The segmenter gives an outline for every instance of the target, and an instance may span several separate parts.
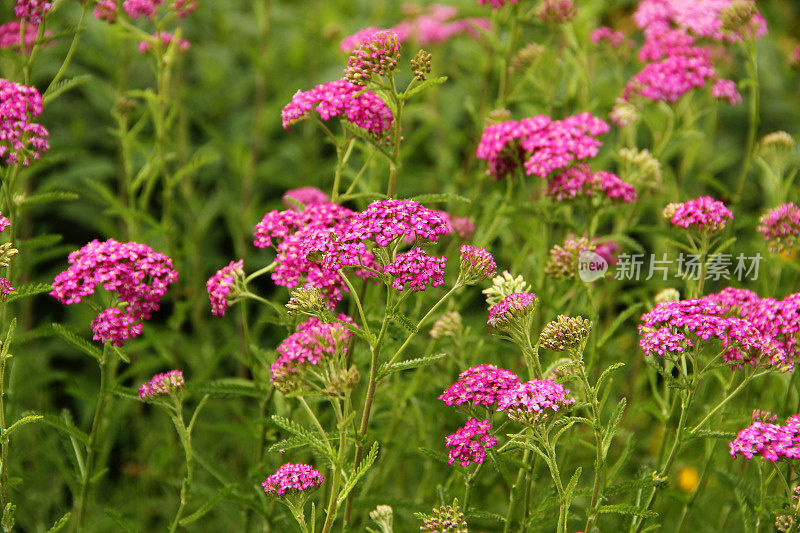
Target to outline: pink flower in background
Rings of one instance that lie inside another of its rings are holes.
[[[613,48],[618,48],[624,44],[631,45],[634,43],[630,40],[626,40],[626,36],[624,32],[614,30],[607,26],[601,26],[592,31],[590,38],[592,43],[597,44],[606,43]]]
[[[116,0],[98,0],[93,11],[95,18],[111,23],[115,23],[119,7]]]
[[[704,196],[681,203],[671,203],[664,208],[663,215],[674,225],[686,229],[701,231],[719,232],[723,230],[728,220],[733,220],[733,214],[723,203],[708,196]]]
[[[295,464],[287,463],[282,466],[273,474],[266,478],[262,485],[266,493],[272,496],[280,497],[303,492],[308,492],[319,486],[324,480],[322,474],[310,465],[299,463]]]
[[[323,358],[335,356],[337,352],[345,356],[348,351],[348,342],[352,335],[345,325],[354,323],[353,319],[346,315],[340,313],[333,323],[325,323],[313,316],[299,325],[296,332],[287,337],[277,348],[279,356],[270,368],[273,382],[289,375],[300,372],[307,366],[317,365]]]
[[[31,121],[43,112],[42,96],[35,88],[15,83],[5,79],[0,79],[0,156],[9,164],[15,164],[20,163],[25,166],[29,165],[31,159],[38,160],[44,152],[49,149],[48,137],[49,133],[44,127]]]
[[[560,173],[554,174],[548,181],[545,193],[549,198],[558,201],[572,200],[584,197],[594,198],[599,197],[626,203],[633,202],[638,198],[635,187],[625,182],[616,175],[605,171],[594,172],[587,164],[578,164]]]
[[[155,13],[159,5],[163,4],[163,0],[124,0],[122,6],[127,15],[133,19],[137,19],[143,16],[147,18],[152,18]]]
[[[166,50],[175,38],[174,34],[167,32],[159,32],[162,50]],[[153,49],[153,42],[149,41],[141,41],[138,45],[138,49],[140,53],[145,53]],[[181,38],[177,42],[178,51],[186,51],[191,48],[191,42]],[[155,33],[152,36],[154,40],[159,38]]]
[[[549,24],[560,24],[571,20],[576,15],[576,9],[573,0],[543,0],[538,9],[537,13],[544,23]]]
[[[641,0],[633,17],[636,25],[648,32],[656,32],[663,31],[673,25],[696,36],[721,41],[733,42],[745,39],[743,33],[759,38],[767,33],[766,21],[757,11],[748,22],[742,33],[732,30],[725,30],[722,25],[726,10],[732,7],[733,0]]]
[[[212,314],[216,316],[225,316],[225,313],[229,306],[228,297],[232,286],[235,282],[237,277],[243,277],[244,273],[243,268],[243,260],[232,261],[225,267],[219,270],[207,281],[206,286],[211,303],[212,310]]]
[[[796,246],[798,238],[800,234],[800,208],[793,203],[785,203],[780,206],[767,211],[759,220],[760,224],[757,230],[764,235],[764,238],[768,241],[770,250],[776,252],[781,252]]]
[[[714,97],[719,99],[726,100],[732,105],[736,105],[742,102],[742,96],[737,89],[736,83],[734,81],[726,79],[718,79],[712,87],[711,92]]]
[[[291,102],[284,107],[281,114],[283,128],[288,130],[291,125],[307,117],[310,112],[315,111],[324,122],[333,118],[340,117],[365,130],[377,137],[383,136],[389,129],[393,120],[392,114],[384,102],[372,92],[367,91],[359,95],[355,94],[363,89],[345,80],[338,80],[319,85],[308,91],[298,91],[293,97]]]
[[[478,5],[483,5],[490,4],[492,8],[497,9],[503,7],[507,3],[512,4],[517,2],[519,0],[478,0]]]
[[[20,49],[20,35],[23,30],[19,21],[12,21],[5,24],[0,25],[0,48],[11,49]],[[24,43],[26,53],[29,53],[31,49],[36,42],[39,30],[38,26],[33,24],[26,24],[24,28]],[[49,30],[44,33],[43,38],[47,39],[54,35]],[[52,43],[42,43],[43,47]]]
[[[11,224],[10,220],[0,212],[0,232],[3,232],[6,228],[10,226]]]
[[[486,450],[497,445],[497,439],[490,434],[491,423],[488,419],[482,421],[472,417],[465,424],[454,433],[446,437],[445,441],[448,448],[448,464],[453,465],[457,460],[461,466],[468,466],[473,463],[478,464],[483,462],[486,455]]]
[[[17,0],[14,9],[15,16],[19,19],[31,24],[37,25],[41,24],[44,16],[52,7],[53,3],[52,1],[39,0]]]
[[[10,280],[4,277],[0,277],[0,295],[5,296],[16,290],[11,284]]]
[[[425,290],[428,285],[435,287],[443,284],[446,258],[431,256],[419,247],[397,255],[396,259],[384,267],[384,273],[388,274],[393,277],[392,286],[399,291],[403,291],[407,287],[416,292]]]
[[[326,193],[315,187],[309,186],[286,191],[282,198],[282,202],[291,208],[297,208],[295,204],[290,201],[291,200],[305,206],[324,204],[330,202],[330,199]]]
[[[196,9],[198,5],[197,0],[174,0],[171,7],[176,14],[179,18],[183,18],[189,15]]]
[[[179,370],[172,370],[172,371],[155,375],[149,382],[142,384],[138,390],[139,397],[142,399],[149,399],[160,396],[172,395],[183,388],[185,383],[183,373]]]

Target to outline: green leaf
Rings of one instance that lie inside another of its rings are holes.
[[[56,333],[69,344],[80,351],[94,358],[99,361],[102,359],[102,351],[98,348],[61,324],[53,323],[52,326]]]
[[[332,461],[334,460],[334,454],[332,449],[325,443],[313,432],[305,428],[297,423],[278,415],[273,415],[271,418],[275,424],[286,431],[295,435],[305,441],[305,443]]]
[[[442,84],[449,79],[445,76],[441,76],[443,77],[432,78],[425,81],[407,91],[397,96],[402,100],[406,100],[417,94],[422,91],[427,89],[430,87]]]
[[[573,496],[573,492],[574,492],[582,472],[582,467],[579,466],[574,473],[565,489],[565,497],[567,502],[572,501]]]
[[[62,80],[54,86],[49,87],[44,95],[43,102],[45,106],[65,92],[84,84],[91,80],[92,76],[88,74],[85,74]]]
[[[643,306],[643,303],[636,303],[629,307],[615,319],[599,340],[597,345],[597,349],[601,348],[613,335],[620,326],[641,307]]]
[[[619,402],[609,422],[609,424],[603,436],[602,445],[602,453],[603,457],[606,457],[612,441],[617,432],[627,404],[627,398],[622,398]]]
[[[504,523],[506,519],[505,517],[499,514],[485,511],[475,510],[471,510],[466,513],[467,517],[485,520],[495,521],[499,522]]]
[[[2,432],[2,436],[5,437],[9,436],[12,432],[21,427],[28,424],[42,420],[45,417],[42,415],[28,415],[21,418],[15,422],[4,431]]]
[[[122,515],[119,511],[109,508],[104,509],[105,514],[123,530],[128,533],[137,533],[138,530],[133,527]]]
[[[28,297],[51,292],[52,290],[52,285],[41,283],[28,283],[15,288],[15,290],[8,295],[6,299],[7,303],[22,299]]]
[[[400,313],[392,313],[390,318],[394,320],[407,330],[412,333],[417,333],[418,329],[417,325],[408,317]]]
[[[238,378],[225,378],[208,382],[195,383],[187,384],[186,389],[191,391],[214,396],[232,396],[261,397],[262,393],[258,390],[253,382],[249,380]]]
[[[71,512],[66,512],[60,519],[56,521],[52,527],[48,531],[48,533],[57,533],[60,531],[68,524],[71,517]]]
[[[454,202],[471,204],[472,200],[459,195],[447,193],[440,194],[423,194],[412,197],[411,200],[417,201],[423,203],[437,203]]]
[[[42,422],[53,427],[84,444],[88,443],[88,435],[78,428],[75,425],[60,418],[52,415],[45,414],[42,420]]]
[[[710,430],[698,430],[691,433],[684,438],[684,443],[696,439],[718,439],[731,440],[735,439],[737,434],[733,432],[718,431]]]
[[[419,454],[442,464],[447,465],[447,456],[443,453],[439,451],[426,447],[418,447],[417,450]]]
[[[658,514],[654,511],[628,504],[615,504],[613,505],[603,505],[598,508],[597,513],[600,514],[617,514],[629,516],[639,516],[645,518],[657,518]]]
[[[621,362],[617,362],[606,368],[596,382],[595,389],[599,390],[604,381],[616,370],[625,366],[625,363]]]
[[[212,510],[217,504],[231,494],[235,486],[230,485],[220,489],[199,508],[198,510],[191,514],[180,520],[180,525],[184,527],[196,521]]]
[[[448,355],[444,353],[440,353],[434,355],[392,363],[391,365],[385,363],[379,368],[377,379],[381,380],[390,375],[401,371],[418,368],[429,365],[441,360]]]
[[[60,243],[63,239],[62,235],[58,234],[41,234],[43,235],[38,235],[29,239],[23,239],[15,242],[15,247],[22,251],[29,251],[44,248],[48,248]]]
[[[341,505],[347,497],[349,493],[353,490],[358,482],[366,473],[376,460],[378,453],[379,447],[377,442],[374,442],[367,455],[361,462],[354,473],[347,479],[347,481],[339,493],[337,500],[338,505]]]
[[[20,207],[31,206],[45,203],[49,203],[63,201],[72,201],[78,199],[79,195],[73,192],[67,191],[49,191],[51,192],[46,192],[24,197],[17,202]]]
[[[215,163],[220,160],[220,156],[217,152],[210,150],[205,150],[195,154],[189,162],[178,170],[171,178],[171,183],[177,183],[185,178],[193,176],[202,168]]]
[[[17,320],[15,317],[11,322],[8,329],[5,340],[4,340],[1,348],[0,349],[0,359],[4,359],[9,356],[9,352],[11,345],[11,340],[13,339],[15,330],[16,330]]]

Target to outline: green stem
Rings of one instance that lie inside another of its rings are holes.
[[[43,98],[46,99],[49,94],[56,86],[64,76],[71,62],[77,48],[81,33],[84,31],[84,22],[87,14],[92,4],[91,2],[84,2],[81,16],[69,49],[61,66],[43,94]]]
[[[182,404],[179,399],[175,410],[170,412],[171,417],[181,442],[184,452],[186,464],[186,476],[182,485],[180,495],[180,502],[169,531],[173,533],[177,530],[190,494],[193,477],[193,468],[194,464],[191,441],[191,430],[186,427],[183,421],[182,410]],[[196,409],[195,414],[200,411],[203,401]],[[193,417],[192,422],[189,426],[193,426],[195,418]]]
[[[750,85],[747,145],[745,159],[739,179],[734,204],[737,205],[741,202],[748,175],[752,166],[757,134],[759,125],[760,91],[760,85],[757,66],[757,43],[755,38],[750,37],[747,42],[747,67]]]
[[[511,489],[509,501],[504,526],[503,533],[509,533],[511,530],[516,504],[518,490],[520,485],[523,481],[525,476],[525,467],[520,467],[515,481]],[[527,449],[524,452],[522,462],[527,465],[531,451]]]

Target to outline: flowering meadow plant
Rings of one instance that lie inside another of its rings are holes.
[[[213,0],[11,0],[0,7],[0,523],[2,531],[456,532],[489,532],[800,531],[800,196],[797,185],[800,112],[800,6],[790,0],[388,0],[384,2]]]

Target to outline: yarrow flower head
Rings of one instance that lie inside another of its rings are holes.
[[[748,427],[739,432],[737,438],[729,443],[730,453],[734,458],[741,455],[748,459],[759,455],[771,461],[800,459],[800,414],[790,416],[785,425],[761,421],[755,421]]]
[[[0,25],[0,48],[20,50],[20,42],[22,38],[25,53],[29,53],[38,39],[39,30],[37,25],[31,24],[26,24],[22,29],[20,21],[16,20]],[[44,33],[43,37],[47,39],[54,35],[49,30]],[[46,45],[50,43],[40,43]]]
[[[591,321],[581,317],[571,317],[563,315],[559,315],[556,321],[549,322],[543,329],[540,335],[540,341],[541,345],[548,349],[558,352],[577,352],[583,347],[591,331],[592,327]]]
[[[501,331],[516,330],[518,329],[528,331],[535,307],[535,302],[536,298],[534,293],[523,292],[519,293],[514,293],[506,297],[498,304],[490,308],[487,324]]]
[[[506,297],[514,293],[530,292],[531,287],[526,282],[521,275],[514,277],[508,271],[504,271],[492,279],[492,286],[482,291],[485,296],[487,304],[490,307],[500,303]]]
[[[231,302],[229,296],[231,290],[237,283],[241,283],[244,277],[243,260],[232,261],[226,266],[216,272],[206,283],[207,291],[211,302],[212,314],[216,316],[225,316],[225,313]],[[239,295],[234,293],[231,298],[235,298]]]
[[[480,5],[490,4],[492,8],[497,9],[503,7],[507,3],[512,4],[517,2],[519,0],[477,0]]]
[[[497,266],[491,254],[483,248],[465,244],[461,246],[460,253],[460,279],[463,284],[471,285],[486,280],[494,276],[497,270]]]
[[[572,20],[576,13],[576,9],[573,0],[543,0],[538,9],[537,14],[545,24],[560,24]]]
[[[159,302],[166,292],[169,285],[177,281],[178,273],[173,268],[171,259],[163,253],[156,252],[146,245],[133,242],[122,243],[112,239],[103,242],[95,240],[69,255],[70,267],[56,276],[51,295],[65,305],[76,303],[93,294],[99,285],[106,291],[116,293],[120,307],[113,307],[103,310],[92,323],[94,339],[120,346],[128,339],[139,335],[143,328],[141,321],[149,319],[154,311],[159,310]]]
[[[555,279],[573,279],[577,276],[579,263],[582,254],[589,252],[595,252],[598,246],[596,241],[587,237],[577,237],[571,236],[566,239],[562,245],[556,245],[549,251],[549,258],[545,265],[545,273],[549,276]]]
[[[52,7],[53,3],[52,1],[40,0],[16,0],[16,4],[14,10],[15,16],[19,19],[31,24],[37,25],[41,24],[44,16]]]
[[[399,236],[422,240],[437,241],[439,237],[448,234],[448,228],[445,220],[438,212],[424,207],[421,203],[411,200],[390,199],[373,202],[363,211],[354,217],[348,229],[346,241],[358,240],[365,241],[374,241],[378,246],[385,247],[392,243],[395,238]]]
[[[138,394],[141,399],[150,400],[160,397],[174,395],[183,389],[185,383],[183,373],[179,370],[174,370],[167,372],[154,375],[151,380],[141,385],[138,390]]]
[[[726,79],[718,79],[712,87],[711,92],[715,98],[728,101],[732,106],[742,102],[742,95],[740,94],[734,81]]]
[[[326,193],[315,187],[307,186],[286,191],[282,197],[282,202],[291,208],[296,208],[298,204],[305,206],[325,204],[330,203],[330,199]]]
[[[482,421],[473,417],[467,421],[465,425],[452,434],[446,437],[445,441],[448,448],[448,464],[453,465],[457,460],[461,466],[468,466],[473,463],[478,464],[483,462],[486,455],[486,450],[497,445],[497,439],[490,434],[491,422],[487,419]]]
[[[305,367],[319,364],[325,358],[332,358],[338,356],[345,356],[348,352],[348,342],[352,335],[345,324],[353,324],[352,318],[341,313],[333,323],[326,323],[314,316],[299,325],[297,331],[285,339],[277,348],[279,356],[270,368],[273,383],[281,382],[303,371]]]
[[[766,21],[756,10],[753,0],[643,0],[639,4],[633,18],[637,25],[649,33],[663,32],[673,27],[680,28],[696,36],[721,41],[731,42],[743,40],[747,35],[757,38],[767,33]],[[738,29],[732,28],[735,18],[744,21]]]
[[[383,137],[392,124],[393,116],[390,110],[380,98],[370,91],[357,94],[363,89],[345,80],[336,80],[315,87],[307,91],[298,91],[293,97],[290,103],[285,106],[281,113],[283,128],[287,130],[295,123],[307,117],[309,113],[316,112],[321,120],[326,121],[339,116],[354,125],[365,130],[375,137]]]
[[[0,232],[3,232],[6,228],[10,226],[11,224],[10,220],[0,212]]]
[[[43,112],[43,100],[37,89],[15,83],[5,79],[0,79],[0,156],[10,165],[21,163],[25,166],[29,165],[31,159],[38,160],[44,152],[49,149],[48,137],[49,133],[47,129],[31,120]]]
[[[344,72],[346,80],[355,85],[364,86],[369,82],[373,75],[380,76],[388,75],[395,69],[400,58],[400,46],[398,36],[394,31],[388,30],[375,33],[368,37],[353,51],[348,59],[348,65]]]
[[[428,75],[431,71],[431,54],[422,49],[421,48],[411,61],[411,69],[417,81],[426,81]]]
[[[314,316],[318,315],[324,312],[328,307],[319,289],[312,286],[295,288],[291,293],[290,299],[286,306],[289,316],[297,316],[301,314],[306,314]]]
[[[443,284],[446,258],[431,256],[421,248],[415,248],[409,251],[398,254],[395,260],[387,264],[384,268],[384,273],[388,274],[393,277],[392,286],[399,291],[403,291],[407,287],[416,292],[425,290],[428,285],[435,287]]]
[[[273,474],[266,478],[262,485],[266,493],[273,497],[282,498],[299,495],[299,494],[308,495],[324,481],[324,476],[310,465],[299,463],[294,464],[288,463],[283,465]]]
[[[666,206],[663,212],[664,217],[668,219],[671,224],[685,229],[702,232],[717,233],[721,232],[725,227],[727,220],[733,220],[733,214],[723,203],[707,196],[680,203],[671,203]]]
[[[475,406],[483,406],[489,408],[494,408],[502,397],[520,384],[519,378],[511,372],[493,365],[485,364],[466,369],[459,375],[458,380],[442,393],[438,398],[450,406],[456,406],[466,403],[470,403]]]
[[[631,203],[638,198],[635,187],[625,182],[615,174],[604,171],[594,172],[587,164],[578,164],[560,173],[553,175],[548,181],[545,193],[549,198],[558,201],[567,201],[579,199],[595,199],[599,202],[606,201],[626,203]]]
[[[423,515],[419,515],[423,522],[419,530],[423,533],[469,533],[468,526],[465,516],[458,504],[458,499],[454,499],[453,504],[434,508],[432,514]],[[494,2],[504,0],[491,0]]]
[[[11,284],[10,280],[4,277],[0,277],[0,299],[4,299],[4,297],[8,296],[12,292],[16,290]]]
[[[455,338],[460,335],[462,327],[462,317],[458,311],[448,311],[436,320],[431,328],[430,333],[431,337],[435,339],[440,339],[446,337],[451,337]]]
[[[176,39],[175,35],[169,32],[163,31],[151,36],[152,40],[141,41],[138,46],[138,51],[141,53],[146,53],[154,49],[154,44],[160,37],[160,45],[162,49],[167,49],[175,40],[175,45],[179,51],[186,51],[191,48],[191,44],[188,40],[181,38]]]
[[[654,302],[657,304],[668,301],[676,301],[680,300],[680,293],[677,289],[671,288],[667,288],[658,292],[654,297]]]
[[[624,32],[614,30],[607,26],[600,26],[591,32],[590,39],[593,44],[607,43],[611,48],[618,48],[626,42],[626,36]],[[631,46],[632,41],[628,40],[627,43]]]
[[[760,224],[757,230],[763,234],[768,243],[770,251],[779,253],[795,247],[798,241],[798,235],[800,235],[800,209],[793,203],[787,203],[767,211],[759,220]]]
[[[559,383],[548,379],[528,381],[507,392],[498,402],[498,410],[504,412],[514,420],[532,425],[537,425],[556,415],[558,411],[562,410],[575,403],[575,399],[569,395],[570,391]]]

